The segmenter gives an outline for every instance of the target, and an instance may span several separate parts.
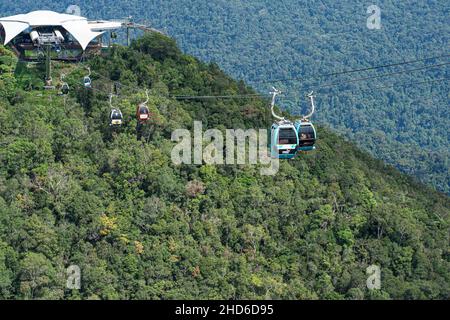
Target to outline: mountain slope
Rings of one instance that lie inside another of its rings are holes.
[[[8,50],[0,48],[0,298],[129,299],[277,299],[362,299],[392,298],[396,299],[449,298],[449,199],[376,160],[324,127],[319,128],[318,150],[289,162],[283,161],[276,176],[261,176],[256,166],[174,166],[170,159],[172,131],[179,128],[192,128],[193,120],[202,120],[206,128],[269,128],[271,120],[266,102],[258,98],[197,101],[178,101],[169,97],[175,94],[201,95],[246,94],[254,92],[224,74],[216,65],[202,63],[180,52],[173,41],[159,35],[148,35],[127,48],[117,47],[107,56],[88,61],[93,71],[94,90],[87,92],[80,85],[84,71],[81,65],[55,64],[54,79],[63,72],[73,90],[68,99],[36,88],[41,85],[38,67],[19,64]],[[122,83],[120,94],[112,103],[121,108],[127,121],[119,131],[111,131],[108,125],[108,94],[114,81]],[[136,136],[135,105],[144,99],[144,88],[151,89],[149,105],[155,120]],[[372,264],[380,266],[382,274],[381,290],[367,290],[365,269]],[[66,290],[65,268],[70,265],[79,265],[81,272],[81,290]]]
[[[376,1],[381,10],[382,30],[370,30],[366,27],[368,2],[354,0],[337,2],[328,0],[299,2],[291,0],[276,2],[264,0],[231,1],[223,0],[206,2],[197,0],[171,1],[102,1],[82,0],[77,2],[83,14],[94,18],[120,18],[131,14],[137,21],[149,20],[155,27],[163,29],[176,38],[184,51],[206,61],[216,61],[225,71],[238,78],[253,82],[258,91],[267,93],[273,84],[288,92],[281,104],[288,109],[298,113],[301,97],[310,90],[316,89],[320,106],[316,119],[338,130],[373,155],[412,175],[444,192],[450,192],[450,147],[448,103],[449,98],[448,65],[322,89],[320,85],[414,69],[448,62],[448,58],[431,60],[414,64],[334,77],[316,78],[318,75],[437,56],[448,53],[449,35],[448,21],[449,9],[447,3],[440,1],[418,1],[408,2]],[[0,12],[5,15],[21,12],[22,8],[36,9],[49,8],[62,12],[72,1],[41,1],[35,4],[25,0],[3,1],[0,5]],[[300,79],[278,83],[272,79]]]

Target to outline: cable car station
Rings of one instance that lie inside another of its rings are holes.
[[[46,83],[45,89],[54,89],[51,77],[51,60],[69,61],[76,62],[85,57],[101,53],[102,49],[111,47],[111,41],[117,37],[116,31],[120,29],[127,29],[127,44],[130,45],[130,29],[136,29],[144,31],[161,32],[155,29],[126,20],[109,21],[103,20],[89,20],[84,17],[51,11],[41,10],[28,13],[0,18],[0,38],[3,45],[9,45],[19,58],[24,61],[45,61],[46,69],[45,79]],[[89,79],[85,78],[86,87],[90,86]]]

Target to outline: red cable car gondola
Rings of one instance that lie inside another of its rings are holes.
[[[142,104],[137,107],[136,115],[137,119],[140,123],[144,123],[148,121],[149,119],[149,110],[147,106]]]
[[[147,99],[144,103],[138,105],[136,112],[136,117],[139,123],[141,124],[145,123],[149,120],[150,116],[149,108],[147,107],[148,99],[149,101],[148,92],[146,89],[146,93]]]

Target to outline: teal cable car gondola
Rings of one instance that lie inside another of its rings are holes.
[[[272,124],[271,131],[271,146],[270,146],[272,158],[285,159],[291,159],[295,157],[297,153],[298,143],[298,133],[294,124],[290,121],[286,119],[275,114],[274,108],[276,96],[281,93],[281,92],[273,88],[272,96],[271,110],[273,117],[279,121]]]
[[[298,143],[298,134],[296,129],[294,125],[289,121],[285,122],[281,121],[272,125],[271,134],[271,154],[273,158],[284,159],[291,159],[295,157],[297,153]]]

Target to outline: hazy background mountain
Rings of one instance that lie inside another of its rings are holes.
[[[262,92],[266,93],[273,84],[288,92],[280,104],[294,111],[299,111],[299,97],[321,84],[399,71],[448,62],[448,58],[428,61],[410,65],[337,77],[311,78],[320,74],[436,56],[448,53],[450,5],[445,1],[379,1],[373,2],[381,8],[382,30],[370,30],[366,27],[367,7],[373,3],[369,1],[332,1],[328,0],[310,1],[223,0],[205,1],[194,0],[114,1],[105,0],[51,1],[6,0],[0,3],[0,13],[4,15],[45,8],[63,12],[70,3],[80,5],[83,14],[92,18],[119,18],[132,15],[137,22],[151,21],[152,26],[162,29],[177,39],[183,50],[206,61],[214,61],[233,76],[252,82]],[[328,124],[379,158],[447,193],[450,191],[450,135],[448,79],[429,83],[428,81],[448,78],[448,66],[434,68],[317,90],[319,109],[314,119]],[[263,83],[257,82],[287,78],[302,78],[296,81]]]

